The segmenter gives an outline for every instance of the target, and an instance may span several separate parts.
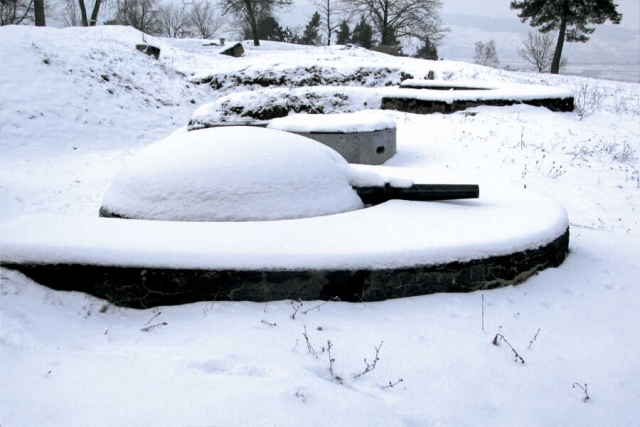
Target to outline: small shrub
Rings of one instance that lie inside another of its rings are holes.
[[[636,160],[636,151],[634,147],[625,142],[623,146],[621,151],[618,152],[613,155],[613,159],[619,162],[623,163],[627,163],[632,162]]]
[[[581,120],[593,114],[601,109],[607,97],[606,91],[598,85],[588,81],[581,84],[576,91],[575,102],[575,110]]]

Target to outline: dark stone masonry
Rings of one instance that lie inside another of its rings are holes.
[[[556,112],[572,112],[574,109],[574,98],[549,98],[520,101],[502,99],[482,100],[457,100],[451,103],[443,101],[431,100],[423,100],[410,97],[382,97],[381,109],[386,110],[393,110],[410,113],[419,114],[430,114],[437,113],[448,114],[467,109],[484,105],[489,106],[507,106],[521,103],[534,106],[545,107],[550,110]]]
[[[244,300],[260,302],[289,299],[314,300],[328,300],[336,297],[343,301],[356,302],[380,301],[386,299],[415,296],[440,292],[468,292],[491,289],[518,284],[546,268],[559,266],[569,252],[569,228],[566,232],[545,246],[508,255],[439,265],[407,267],[396,269],[321,270],[281,270],[277,271],[221,270],[179,270],[152,268],[126,268],[92,265],[38,265],[4,264],[3,267],[19,270],[36,282],[58,290],[85,292],[120,306],[139,308],[190,303],[202,301],[237,301]]]

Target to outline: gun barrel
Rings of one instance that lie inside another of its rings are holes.
[[[462,199],[479,198],[479,186],[474,184],[415,184],[409,187],[394,187],[389,185],[382,187],[354,187],[359,196],[365,204],[379,204],[394,199],[417,201],[436,201]]]

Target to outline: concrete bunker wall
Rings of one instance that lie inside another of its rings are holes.
[[[395,155],[397,151],[396,140],[396,128],[376,131],[353,133],[293,132],[299,135],[309,138],[328,146],[338,152],[350,163],[374,165],[381,165]]]

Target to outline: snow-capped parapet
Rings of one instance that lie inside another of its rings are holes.
[[[382,100],[381,108],[420,114],[443,113],[450,113],[472,107],[483,105],[503,106],[521,103],[537,106],[543,106],[553,111],[570,112],[574,110],[574,94],[570,90],[542,85],[514,84],[496,82],[454,81],[407,80],[401,84],[400,88],[389,89]]]
[[[254,221],[312,217],[350,211],[364,207],[351,185],[352,181],[361,184],[363,180],[378,186],[380,178],[356,171],[334,150],[307,138],[281,131],[251,127],[220,127],[186,133],[182,131],[143,150],[120,170],[104,198],[101,211],[105,216],[172,221]]]
[[[321,86],[317,87],[299,88],[294,89],[276,88],[234,93],[219,98],[215,101],[200,107],[195,111],[189,123],[189,128],[194,129],[213,126],[223,123],[244,122],[254,120],[270,120],[275,118],[284,117],[292,113],[329,114],[334,113],[350,113],[362,110],[380,108],[382,94],[381,89],[374,89],[350,87],[340,87]]]
[[[400,87],[404,89],[406,88],[421,89],[444,90],[488,90],[495,89],[501,86],[504,86],[504,83],[492,83],[484,81],[472,80],[457,80],[453,81],[447,80],[410,79],[409,79],[408,79],[400,83]]]
[[[114,303],[138,308],[221,299],[263,301],[290,299],[316,300],[337,297],[344,301],[371,301],[441,292],[467,292],[517,284],[543,269],[561,264],[568,252],[569,234],[567,213],[557,203],[528,191],[502,188],[489,190],[478,200],[466,203],[429,203],[394,200],[373,207],[335,215],[279,221],[245,222],[240,223],[152,221],[42,215],[21,217],[1,226],[3,264],[53,288],[82,290]]]
[[[487,188],[479,199],[462,203],[428,203],[397,200],[343,214],[281,221],[231,223],[227,222],[187,222],[122,220],[92,217],[44,215],[19,217],[1,225],[3,263],[111,265],[123,267],[137,266],[150,268],[278,270],[323,269],[330,270],[385,269],[459,262],[505,255],[538,248],[548,244],[566,232],[569,225],[567,213],[559,203],[528,190],[496,186]]]
[[[312,62],[304,63],[306,58],[295,57],[296,61],[280,57],[269,64],[249,64],[240,70],[234,69],[221,69],[214,72],[192,76],[191,81],[197,84],[208,84],[217,91],[243,87],[248,90],[269,87],[285,87],[289,88],[311,86],[346,86],[369,87],[382,87],[400,84],[403,79],[411,78],[411,74],[402,69],[394,67],[343,63],[339,66],[324,64],[317,59]]]
[[[567,89],[543,85],[522,84],[466,80],[448,81],[438,81],[430,80],[411,79],[403,81],[400,85],[401,90],[389,92],[387,96],[401,95],[406,97],[410,89],[412,96],[418,99],[425,99],[452,102],[456,100],[490,100],[501,99],[515,101],[524,101],[536,99],[544,99],[557,98],[561,99],[574,97],[573,92]]]

